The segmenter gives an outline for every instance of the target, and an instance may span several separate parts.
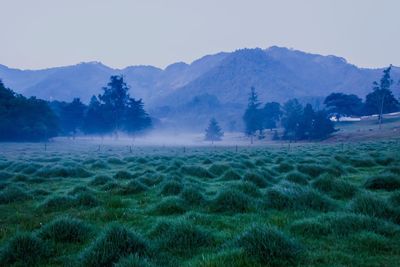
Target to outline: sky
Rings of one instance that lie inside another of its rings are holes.
[[[391,64],[400,66],[400,21],[399,16],[400,0],[200,0],[34,0],[0,0],[0,64],[20,69],[35,69],[76,64],[80,62],[99,61],[111,67],[120,68],[133,65],[152,65],[163,68],[172,63],[181,61],[189,63],[205,55],[245,48],[265,48],[276,45],[319,54],[341,56],[359,67],[382,67]]]

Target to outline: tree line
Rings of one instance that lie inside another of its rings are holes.
[[[116,135],[120,132],[124,132],[131,135],[138,134],[152,127],[152,121],[150,117],[144,109],[144,104],[141,99],[137,100],[131,97],[128,92],[130,88],[124,81],[122,76],[111,76],[108,85],[102,88],[102,94],[92,97],[89,105],[82,104],[79,98],[75,98],[71,103],[56,101],[48,102],[31,97],[27,98],[19,94],[14,93],[11,89],[6,88],[0,80],[0,141],[38,141],[45,140],[59,135],[70,136],[74,137],[79,132],[91,135]]]

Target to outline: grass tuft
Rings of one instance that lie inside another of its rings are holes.
[[[85,241],[89,236],[91,231],[91,227],[87,224],[80,220],[67,217],[63,217],[65,218],[60,218],[56,219],[45,225],[40,229],[39,236],[43,239],[47,239],[52,240],[56,242],[77,243],[81,243]]]
[[[369,178],[365,181],[364,186],[366,188],[372,190],[380,190],[393,191],[399,189],[400,189],[400,177],[395,175],[389,174],[384,174],[380,175],[377,175]]]

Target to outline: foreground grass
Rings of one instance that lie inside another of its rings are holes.
[[[400,261],[400,143],[396,140],[388,141],[339,145],[297,145],[288,147],[230,148],[135,148],[133,152],[123,147],[109,146],[97,151],[78,144],[68,151],[54,144],[46,152],[32,145],[9,144],[8,149],[0,153],[0,266],[397,266]]]

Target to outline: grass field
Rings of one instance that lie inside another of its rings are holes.
[[[249,148],[241,147],[191,147],[136,147],[131,151],[124,145],[103,145],[99,151],[96,145],[69,141],[49,144],[45,152],[42,144],[2,144],[0,155],[0,266],[400,266],[400,139],[382,141],[340,144],[293,144],[290,148],[280,145]]]

